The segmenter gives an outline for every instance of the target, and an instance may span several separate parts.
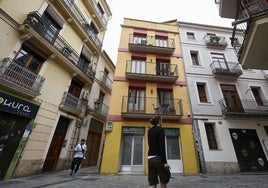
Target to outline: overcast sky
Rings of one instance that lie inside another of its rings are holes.
[[[128,18],[151,21],[158,22],[163,22],[176,19],[179,21],[186,22],[197,23],[209,25],[221,26],[228,27],[232,27],[231,22],[234,20],[221,18],[219,14],[218,8],[216,7],[215,0],[151,0],[106,0],[109,6],[112,13],[112,16],[108,23],[107,29],[103,43],[103,48],[108,54],[115,65],[116,63],[117,53],[121,31],[121,24],[123,24],[123,18]]]

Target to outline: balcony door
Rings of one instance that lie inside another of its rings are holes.
[[[144,74],[145,74],[146,70],[145,71],[146,67],[146,64],[145,60],[131,60],[131,73]]]
[[[141,113],[143,113],[145,110],[145,90],[141,89],[131,88],[129,90],[128,111],[128,112]]]
[[[146,35],[138,34],[134,34],[134,36],[133,43],[136,44],[142,45],[146,45],[147,43]]]
[[[159,60],[157,60],[156,63],[156,75],[163,76],[170,76],[170,63],[168,62],[163,61]]]
[[[42,16],[42,19],[46,22],[44,23],[39,23],[43,25],[41,26],[40,24],[39,29],[43,28],[41,29],[44,29],[41,31],[44,37],[49,43],[53,44],[58,35],[60,30],[61,30],[63,25],[63,21],[62,21],[54,10],[49,6],[48,7]]]
[[[238,94],[235,86],[234,85],[230,85],[220,84],[221,88],[225,102],[229,112],[240,112],[240,113],[244,111],[243,108],[241,101]]]
[[[173,94],[172,90],[163,90],[159,89],[158,92],[158,113],[170,114],[175,113],[175,109],[173,103]]]
[[[225,60],[224,54],[215,53],[211,53],[212,61],[216,69],[228,70],[229,69],[228,65]]]
[[[171,172],[174,173],[182,173],[183,171],[182,158],[181,149],[180,134],[179,129],[165,129],[166,143],[166,149],[167,161],[171,168]]]
[[[128,127],[124,127],[123,130],[122,140],[121,155],[121,162],[120,171],[123,172],[143,172],[144,170],[144,128]]]

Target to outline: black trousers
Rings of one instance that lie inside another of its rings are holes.
[[[83,158],[75,157],[77,158],[73,158],[71,166],[71,170],[73,171],[73,169],[75,174],[77,171],[78,171]]]

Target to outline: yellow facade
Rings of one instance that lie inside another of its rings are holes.
[[[176,20],[163,23],[159,23],[125,18],[122,27],[121,35],[117,59],[108,119],[112,124],[112,130],[106,132],[106,136],[104,149],[101,168],[101,173],[113,173],[136,172],[147,173],[147,160],[148,154],[147,131],[150,126],[149,119],[153,117],[155,113],[155,105],[159,103],[159,93],[168,90],[171,96],[169,97],[175,105],[176,99],[180,99],[181,103],[180,108],[176,108],[171,113],[167,115],[163,113],[163,121],[162,126],[168,131],[178,134],[175,143],[180,142],[180,158],[176,161],[181,162],[180,169],[175,169],[181,173],[193,174],[198,172],[197,161],[192,130],[192,123],[190,115],[190,107],[186,81],[183,64],[177,22]],[[177,80],[173,81],[168,81],[155,73],[157,68],[156,62],[160,59],[168,61],[168,65],[177,67]],[[159,51],[158,45],[153,44],[159,34],[163,39],[172,38],[175,45],[172,53]],[[140,100],[139,105],[143,107],[136,106],[139,110],[132,108],[130,95],[132,90],[142,93],[142,97],[134,98]],[[137,72],[127,69],[128,62],[132,61],[132,69],[134,61],[140,61],[141,58],[144,68]],[[146,42],[145,46],[141,46],[130,40],[131,36],[136,34],[140,37],[146,36]],[[132,154],[139,146],[143,155],[138,154]],[[131,145],[132,153],[128,153],[129,149],[127,144]],[[136,139],[139,140],[140,145],[135,145]],[[173,140],[173,136],[167,136],[167,139]],[[136,162],[140,164],[135,166],[135,158],[139,158]],[[175,161],[174,166],[178,166]],[[130,45],[134,45],[133,49]],[[174,162],[170,159],[170,163]],[[135,73],[133,77],[132,73]]]

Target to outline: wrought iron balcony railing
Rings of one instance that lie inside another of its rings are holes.
[[[91,113],[94,116],[103,120],[106,120],[108,115],[109,107],[107,105],[100,101],[96,99],[94,101],[94,105],[93,107],[89,105],[87,107],[87,113]]]
[[[251,26],[254,19],[264,15],[268,14],[268,3],[266,3],[262,0],[246,1],[242,1],[238,0],[237,3],[237,11],[235,20],[233,23],[234,29],[233,27],[233,32],[232,36],[231,43],[235,50],[237,54],[238,58],[239,61],[247,40],[250,27]]]
[[[112,90],[112,86],[113,82],[107,75],[104,71],[101,71],[100,74],[99,80],[101,84],[103,84],[104,87],[108,87],[106,88],[111,91]]]
[[[82,99],[78,98],[67,92],[64,92],[64,94],[60,105],[60,109],[69,113],[76,115],[78,115],[82,113]]]
[[[101,49],[102,45],[102,43],[98,38],[96,34],[94,33],[93,29],[88,22],[81,12],[77,5],[72,1],[70,0],[62,0],[62,1],[66,7],[72,14],[75,18],[76,20],[87,34],[89,38],[93,41],[98,48]]]
[[[99,9],[97,3],[96,4],[95,0],[89,0],[91,4],[92,4],[95,9],[95,10],[97,13],[104,26],[106,27],[108,23],[108,19],[106,18],[105,17]]]
[[[104,103],[97,100],[95,100],[94,105],[94,111],[106,117],[107,117],[108,113],[109,107],[105,104]]]
[[[227,76],[238,77],[243,74],[241,66],[239,63],[229,62],[214,61],[210,64],[211,70],[212,68],[212,72],[214,75]]]
[[[150,62],[131,60],[127,60],[126,63],[126,77],[130,79],[149,80],[154,80],[171,82],[175,82],[178,78],[178,74],[177,65],[163,62],[156,63]]]
[[[249,99],[246,99],[242,100],[238,99],[224,98],[225,99],[220,99],[219,102],[221,109],[222,113],[227,116],[248,116],[252,117],[253,116],[258,117],[262,116],[264,117],[268,117],[268,101],[257,101]]]
[[[157,98],[147,97],[135,97],[123,96],[122,99],[121,113],[124,118],[148,118],[155,114],[161,114],[163,118],[168,119],[179,119],[183,114],[182,100],[180,99],[162,98],[161,100]]]
[[[26,21],[25,19],[24,24],[26,24],[33,28],[39,35],[49,43],[59,52],[64,56],[71,62],[76,66],[78,66],[78,61],[80,56],[78,54],[66,40],[58,34],[52,34],[55,33],[50,24],[44,19],[41,16],[38,12],[32,12],[27,15]],[[95,71],[90,67],[87,68],[80,71],[84,72],[89,78],[93,79],[95,75]]]
[[[5,80],[9,81],[9,84],[15,84],[27,89],[28,89],[36,93],[39,93],[41,89],[44,82],[45,78],[41,76],[14,62],[9,58],[4,58],[0,66],[0,78]]]
[[[213,46],[226,48],[228,44],[225,37],[223,36],[219,36],[205,35],[203,39],[204,39],[206,45],[209,46]]]
[[[130,50],[155,53],[160,53],[170,55],[175,51],[175,42],[173,38],[160,38],[153,36],[138,36],[131,34],[129,36],[129,48]]]

